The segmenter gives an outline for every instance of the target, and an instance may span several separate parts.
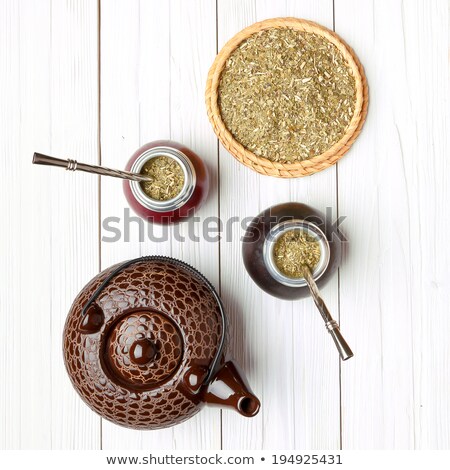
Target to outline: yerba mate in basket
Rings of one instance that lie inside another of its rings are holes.
[[[331,31],[317,24],[293,18],[279,18],[261,22],[243,30],[227,43],[217,57],[209,73],[206,94],[208,114],[215,131],[224,146],[242,163],[263,174],[282,177],[292,177],[308,175],[334,164],[348,149],[360,131],[367,111],[367,86],[362,66],[347,45]]]

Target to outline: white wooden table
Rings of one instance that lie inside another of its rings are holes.
[[[2,226],[1,235],[0,448],[276,449],[450,448],[450,316],[449,179],[448,0],[171,0],[66,0],[1,0],[0,5],[0,163]],[[119,261],[147,254],[166,254],[182,259],[198,268],[216,285],[235,324],[234,350],[263,406],[259,416],[248,420],[231,411],[208,408],[181,426],[154,432],[137,432],[112,425],[89,410],[72,389],[62,361],[61,338],[64,321],[74,296],[99,270]],[[261,176],[238,164],[219,144],[208,122],[203,97],[207,71],[222,44],[242,28],[259,20],[280,16],[308,18],[334,29],[354,48],[365,67],[370,89],[369,115],[362,133],[349,153],[335,166],[311,177],[287,181]],[[178,140],[191,147],[207,161],[212,175],[212,191],[200,217],[249,217],[278,202],[301,201],[323,210],[331,206],[334,215],[347,216],[342,226],[350,242],[340,272],[323,292],[356,356],[342,365],[311,300],[291,303],[268,297],[252,283],[241,262],[240,225],[233,225],[232,241],[177,242],[170,233],[168,242],[139,241],[138,230],[132,227],[130,241],[103,242],[102,220],[110,216],[123,217],[126,204],[119,181],[30,165],[33,151],[121,168],[138,146],[159,138]]]

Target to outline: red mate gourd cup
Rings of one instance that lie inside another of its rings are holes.
[[[174,198],[167,200],[157,200],[148,196],[138,181],[124,180],[123,187],[126,198],[130,206],[138,215],[152,223],[165,224],[177,223],[187,219],[203,204],[207,197],[209,189],[209,174],[206,166],[202,159],[194,152],[183,144],[174,141],[160,140],[145,144],[135,152],[127,163],[126,170],[133,173],[141,173],[144,166],[153,159],[160,157],[166,157],[178,163],[184,173],[184,183],[182,189]]]

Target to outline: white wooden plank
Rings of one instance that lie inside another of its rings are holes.
[[[51,252],[52,306],[51,310],[52,340],[52,411],[51,424],[53,448],[79,448],[88,449],[100,447],[100,419],[87,408],[73,389],[65,370],[61,350],[62,333],[67,313],[74,298],[89,279],[99,271],[99,228],[98,179],[92,175],[64,172],[57,170],[51,181]],[[50,78],[51,94],[51,151],[53,155],[72,156],[80,161],[97,163],[99,157],[98,126],[98,10],[95,1],[84,0],[76,2],[51,2],[51,74]],[[42,173],[43,169],[32,169]],[[30,20],[36,21],[31,15]]]
[[[347,260],[341,272],[341,321],[357,352],[355,359],[342,372],[343,448],[449,448],[449,357],[448,334],[450,327],[448,314],[449,288],[448,274],[449,250],[444,238],[449,222],[445,205],[449,198],[445,177],[449,172],[447,157],[448,113],[448,3],[443,1],[427,2],[418,1],[404,2],[375,2],[371,5],[349,0],[338,0],[336,4],[336,28],[355,48],[366,68],[372,100],[365,129],[355,145],[355,155],[342,161],[339,168],[339,211],[348,217],[347,228],[350,244]]]
[[[179,232],[186,242],[172,241],[172,255],[187,262],[198,269],[219,289],[219,243],[206,240],[203,233],[203,221],[209,217],[218,217],[218,193],[217,189],[218,159],[217,141],[208,121],[204,99],[204,89],[209,68],[215,57],[216,45],[216,0],[172,0],[170,8],[171,98],[171,139],[182,142],[198,154],[206,164],[210,173],[211,186],[208,200],[196,214],[198,220],[195,224],[195,233],[200,236],[198,242],[190,240],[188,224],[184,223],[178,226]],[[177,448],[184,449],[219,449],[221,445],[221,413],[219,409],[205,407],[198,415],[174,429],[174,441]]]
[[[48,183],[48,174],[39,179],[28,170],[24,181],[20,175],[30,168],[33,145],[48,145],[48,123],[34,119],[33,112],[48,116],[49,112],[47,83],[49,71],[41,69],[43,63],[47,63],[50,26],[48,8],[42,8],[41,26],[43,33],[39,38],[44,49],[39,53],[28,51],[37,41],[22,46],[19,34],[21,7],[18,2],[10,1],[1,3],[0,52],[2,66],[0,70],[1,89],[10,91],[4,96],[0,113],[2,134],[0,141],[2,152],[0,177],[3,189],[0,194],[2,212],[8,223],[2,224],[1,239],[3,263],[0,301],[4,325],[1,333],[1,366],[2,384],[0,388],[1,424],[1,448],[16,449],[24,446],[31,447],[50,446],[50,426],[35,437],[24,428],[21,418],[23,412],[27,413],[32,426],[51,413],[51,403],[48,395],[51,385],[50,369],[46,361],[42,363],[41,375],[30,375],[28,393],[41,403],[40,409],[35,410],[36,401],[22,402],[22,373],[26,374],[26,370],[21,371],[23,349],[28,342],[33,349],[33,356],[48,359],[50,320],[49,314],[51,302],[50,296],[38,295],[38,292],[50,292],[49,266],[45,265],[50,253],[50,246],[44,234],[35,239],[37,253],[33,256],[33,247],[21,246],[20,242],[25,242],[27,236],[22,233],[23,215],[19,209],[29,204],[27,196],[16,189],[18,184],[37,190],[40,183]],[[24,117],[28,123],[28,142],[20,140],[23,133],[19,103],[21,99],[20,77],[24,75],[18,54],[20,50],[31,58],[29,66],[37,68],[34,89],[40,92],[29,106],[30,112]],[[21,285],[26,275],[31,283],[27,288],[35,300],[32,312],[40,312],[27,320],[21,316],[28,299],[20,299],[23,289]],[[34,203],[34,211],[30,211],[31,223],[37,223],[39,218],[49,224],[50,216],[47,208],[38,211],[39,207],[48,207],[50,198],[47,190],[41,200],[41,204]],[[41,266],[46,274],[31,282],[33,270]],[[23,269],[26,260],[28,265],[25,273]],[[27,156],[20,159],[22,152]],[[30,334],[34,328],[35,336]],[[32,367],[27,370],[32,374]]]
[[[128,160],[137,148],[148,141],[170,137],[169,114],[169,66],[168,57],[169,51],[167,22],[169,18],[168,8],[156,10],[156,2],[151,2],[153,10],[149,16],[140,12],[140,1],[108,1],[101,3],[101,137],[102,163],[107,166],[118,168],[124,168]],[[120,261],[137,257],[146,254],[170,254],[170,242],[160,243],[151,250],[145,251],[146,242],[140,239],[138,226],[136,221],[130,223],[130,238],[128,242],[124,236],[124,211],[129,209],[119,181],[103,178],[101,189],[101,216],[102,222],[109,217],[119,217],[121,222],[122,239],[115,243],[102,241],[101,250],[102,269]],[[103,420],[102,427],[102,448],[141,448],[143,433],[122,428]],[[155,441],[164,446],[172,446],[171,432],[163,432],[151,433]],[[103,229],[103,237],[111,236]],[[130,212],[130,217],[136,217],[135,213]],[[141,42],[142,32],[146,40]]]
[[[215,2],[104,1],[101,6],[102,148],[103,164],[121,168],[134,150],[147,141],[170,137],[188,144],[207,160],[214,174],[212,194],[200,217],[218,214],[218,192],[222,219],[251,216],[273,203],[296,200],[336,212],[336,170],[339,177],[339,212],[347,217],[343,227],[351,242],[341,271],[341,326],[356,355],[342,366],[343,448],[450,448],[448,387],[450,383],[448,333],[449,282],[447,276],[450,252],[444,238],[450,222],[445,205],[449,198],[445,177],[450,173],[446,158],[448,138],[448,13],[446,0],[362,3],[351,0],[335,0],[336,30],[353,46],[366,67],[372,99],[365,129],[350,153],[334,168],[305,179],[283,181],[262,177],[239,165],[221,148],[220,191],[217,187],[216,140],[207,122],[203,102],[204,80],[215,51]],[[97,2],[35,2],[0,1],[0,87],[3,91],[1,112],[0,206],[6,221],[0,236],[4,266],[1,276],[0,308],[4,321],[0,350],[0,448],[96,448],[100,446],[100,419],[83,404],[70,385],[62,363],[61,336],[65,317],[76,292],[98,271],[98,180],[90,175],[64,173],[57,169],[31,167],[31,154],[35,150],[95,163],[98,157],[97,28]],[[195,265],[219,287],[235,325],[233,348],[264,408],[258,417],[248,421],[231,411],[223,411],[223,445],[225,449],[337,448],[339,444],[339,361],[314,307],[308,302],[285,303],[262,294],[245,273],[241,260],[240,227],[234,225],[232,243],[222,239],[220,282],[217,245],[203,241],[199,244],[169,241],[161,243],[139,242],[135,222],[130,242],[102,243],[102,267],[143,254],[171,254]],[[103,448],[220,448],[220,411],[204,409],[196,418],[176,428],[154,432],[134,432],[103,422]],[[219,47],[236,32],[255,21],[276,16],[307,17],[332,28],[331,2],[219,0]],[[102,179],[101,217],[122,216],[126,204],[119,181]],[[337,314],[337,277],[324,291],[328,306]]]
[[[31,167],[32,151],[76,157],[81,160],[95,162],[98,156],[97,137],[97,34],[96,5],[84,0],[72,6],[61,2],[51,6],[49,2],[13,1],[1,3],[1,56],[0,87],[3,92],[1,115],[2,178],[1,208],[8,222],[2,231],[2,243],[5,269],[2,273],[1,310],[5,317],[5,326],[2,330],[1,379],[1,448],[94,448],[99,446],[99,420],[81,402],[71,386],[63,365],[61,345],[63,324],[73,298],[86,280],[96,272],[98,266],[97,193],[97,178],[69,175],[57,169]]]
[[[245,272],[241,259],[240,226],[234,226],[232,243],[221,243],[222,286],[223,294],[232,311],[236,326],[234,344],[237,358],[242,363],[255,392],[262,400],[262,409],[258,417],[246,420],[230,411],[223,413],[223,446],[227,449],[243,448],[258,449],[339,448],[339,360],[318,313],[310,300],[291,302],[275,299],[259,290]],[[335,168],[307,178],[290,181],[261,176],[240,165],[222,148],[220,152],[221,184],[221,216],[224,221],[236,215],[242,219],[255,214],[274,204],[290,201],[304,202],[324,211],[327,206],[336,211],[336,183]],[[293,16],[315,20],[332,28],[333,12],[331,2],[310,2],[230,1],[219,1],[219,47],[242,28],[260,20],[281,16]],[[323,291],[330,309],[337,315],[337,278]]]
[[[217,215],[217,198],[214,181],[217,164],[217,149],[214,136],[210,133],[203,105],[203,81],[215,50],[215,2],[209,0],[182,2],[150,2],[108,1],[102,3],[102,51],[101,55],[102,97],[102,152],[104,165],[123,167],[131,154],[141,145],[152,140],[168,138],[181,141],[205,158],[212,171],[213,189],[207,205],[199,215]],[[173,428],[151,432],[131,431],[103,422],[103,448],[148,448],[159,449],[181,448],[185,449],[216,448],[220,447],[220,412],[216,410],[203,410],[201,414],[186,423]],[[132,232],[131,242],[102,243],[102,264],[104,268],[117,261],[145,254],[165,254],[180,258],[198,268],[214,282],[218,284],[218,248],[204,242],[197,244],[188,239],[185,243],[175,241],[173,227],[166,242],[139,242],[137,231]],[[121,187],[113,182],[102,182],[102,218],[110,216],[123,216],[123,211],[127,206]],[[163,228],[153,227],[159,237],[163,234]],[[186,227],[180,226],[180,233],[186,236]]]

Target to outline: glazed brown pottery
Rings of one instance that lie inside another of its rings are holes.
[[[290,202],[273,206],[265,210],[255,217],[248,226],[243,240],[242,253],[245,267],[249,275],[258,286],[270,295],[286,300],[292,300],[309,297],[310,291],[306,284],[302,287],[295,287],[284,285],[276,280],[267,269],[266,255],[264,247],[271,231],[282,223],[298,220],[302,220],[313,224],[324,233],[329,244],[330,256],[328,264],[324,273],[317,281],[317,286],[322,289],[337,270],[341,260],[342,242],[342,235],[337,227],[321,212],[305,204]]]
[[[164,257],[145,257],[110,267],[91,280],[75,299],[67,319],[64,332],[64,357],[67,370],[75,388],[85,402],[101,416],[117,424],[138,429],[158,429],[181,423],[198,412],[205,403],[233,407],[244,416],[251,417],[258,413],[260,405],[236,364],[229,360],[227,353],[228,328],[223,306],[213,287],[200,273],[181,261]]]

